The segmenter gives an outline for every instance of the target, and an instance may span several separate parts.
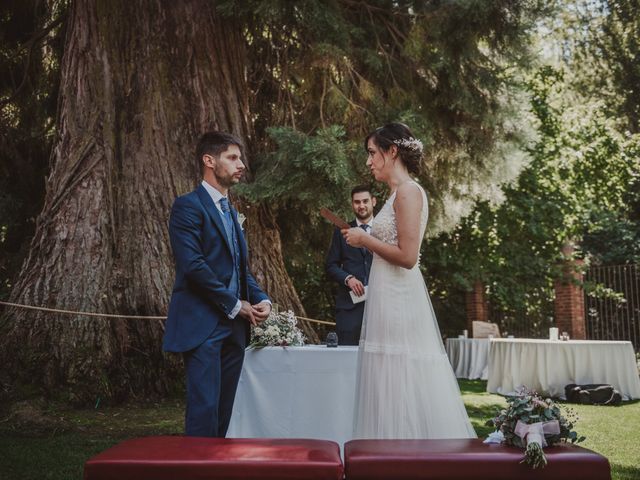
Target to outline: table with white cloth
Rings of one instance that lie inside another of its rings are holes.
[[[483,338],[478,339],[472,338],[448,338],[445,345],[446,351],[453,370],[457,378],[474,379],[482,379],[486,380],[488,377],[488,367],[489,339]]]
[[[247,350],[237,392],[230,426],[226,437],[243,438],[304,438],[334,440],[341,445],[352,438],[355,401],[355,387],[358,346],[346,346],[330,348],[324,346],[310,345],[302,347],[269,347]]]
[[[529,339],[492,339],[489,355],[487,392],[511,395],[521,385],[553,397],[565,398],[564,386],[568,384],[609,384],[619,391],[625,400],[640,398],[640,381],[632,342],[583,340],[558,341]]]

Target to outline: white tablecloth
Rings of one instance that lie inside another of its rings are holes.
[[[486,390],[492,393],[509,394],[514,392],[516,388],[523,385],[550,396],[564,398],[564,387],[568,384],[586,384],[605,383],[610,384],[623,395],[624,399],[640,399],[640,382],[633,347],[630,342],[616,341],[585,341],[581,340],[559,341],[524,339],[492,339],[489,355],[489,376]]]
[[[489,339],[455,338],[448,338],[446,341],[446,351],[455,374],[457,378],[474,379],[488,379],[488,365]]]
[[[257,350],[247,350],[234,406],[228,437],[245,438],[267,437],[276,438],[309,438],[333,440],[341,445],[352,438],[357,356],[357,347],[328,348],[324,346],[305,346],[301,347],[269,347]]]

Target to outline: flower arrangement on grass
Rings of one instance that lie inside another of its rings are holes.
[[[521,463],[525,463],[534,468],[543,468],[548,464],[542,448],[561,442],[580,443],[586,438],[580,436],[572,429],[577,418],[571,409],[566,408],[566,416],[562,415],[560,406],[550,398],[544,399],[534,391],[523,388],[516,390],[516,395],[507,398],[508,407],[500,411],[496,417],[488,421],[487,425],[494,426],[503,436],[502,443],[525,449],[525,456]]]
[[[250,347],[259,348],[269,346],[300,346],[304,345],[305,338],[302,332],[297,325],[297,320],[295,314],[291,311],[279,312],[274,309],[266,320],[257,326],[252,328],[252,333]]]

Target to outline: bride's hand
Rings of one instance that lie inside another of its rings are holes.
[[[352,228],[340,230],[347,244],[353,247],[363,247],[365,238],[367,234],[364,230],[358,227],[354,227]]]

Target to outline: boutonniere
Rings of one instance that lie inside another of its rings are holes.
[[[243,225],[246,219],[246,216],[242,213],[238,213],[238,218],[237,216],[238,222],[242,230],[244,230]]]

